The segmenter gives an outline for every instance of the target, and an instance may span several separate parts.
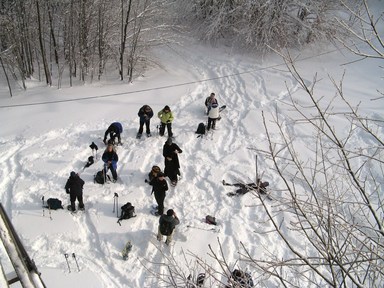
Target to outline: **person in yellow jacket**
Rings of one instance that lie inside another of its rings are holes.
[[[160,136],[163,136],[165,131],[165,127],[167,127],[168,137],[172,137],[173,136],[172,129],[172,122],[174,118],[172,113],[170,107],[166,105],[162,110],[158,112],[158,116],[161,122],[160,126],[159,131]]]

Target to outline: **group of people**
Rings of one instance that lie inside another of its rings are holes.
[[[173,114],[168,104],[156,114],[160,120],[159,135],[163,136],[167,128],[168,137],[163,147],[164,167],[164,172],[157,166],[153,166],[148,183],[152,186],[152,191],[158,206],[157,211],[155,215],[160,216],[159,222],[157,239],[161,240],[163,235],[167,236],[166,244],[170,244],[172,238],[174,227],[180,223],[175,213],[171,208],[164,214],[164,202],[168,188],[168,184],[165,177],[169,178],[171,186],[176,186],[180,175],[180,164],[178,155],[184,151],[173,141],[172,123],[174,119]],[[121,145],[121,135],[123,131],[123,127],[121,123],[117,122],[113,122],[105,132],[103,141],[107,146],[101,157],[104,163],[104,176],[110,170],[113,178],[111,182],[116,182],[118,178],[116,170],[119,159],[115,149],[115,144]],[[82,193],[84,182],[73,170],[65,186],[66,191],[70,194],[70,201],[69,210],[75,211],[75,201],[78,200],[79,204],[79,209],[84,209]],[[208,121],[207,130],[216,129],[216,121],[219,117],[219,106],[214,92],[205,100],[206,113],[208,116]],[[137,135],[138,139],[143,133],[145,127],[146,136],[151,137],[150,121],[154,114],[152,108],[148,105],[144,105],[138,110],[139,124],[139,129]],[[164,223],[168,223],[172,227],[171,232],[167,230],[162,229]],[[110,139],[107,141],[108,134]],[[248,188],[252,185],[247,185]]]

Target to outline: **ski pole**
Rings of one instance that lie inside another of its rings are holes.
[[[207,231],[219,232],[221,230],[218,228],[212,228],[208,229],[194,226],[188,225],[186,226],[189,228],[197,229]]]
[[[118,197],[119,197],[117,193],[115,191],[114,196],[115,198],[116,196],[116,214],[118,219],[119,217],[119,216],[118,213],[119,215],[118,208]]]
[[[53,220],[52,217],[50,206],[49,204],[48,206],[49,213],[50,219],[51,220]]]
[[[44,196],[42,196],[42,204],[43,214],[43,218],[45,215],[44,202]]]
[[[72,257],[73,257],[75,261],[79,272],[80,272],[80,270],[77,260],[75,253],[72,253]]]
[[[113,205],[113,211],[111,212],[115,213],[116,201],[116,192],[113,197],[114,200]]]
[[[70,266],[68,260],[68,255],[66,252],[64,255],[66,260],[69,271],[70,274],[71,272]]]

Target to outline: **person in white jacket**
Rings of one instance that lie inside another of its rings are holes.
[[[216,121],[219,117],[219,107],[217,103],[213,103],[210,110],[209,109],[208,116],[208,123],[207,128],[208,132],[211,128],[214,129],[215,129]]]

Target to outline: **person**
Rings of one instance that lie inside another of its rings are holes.
[[[116,136],[118,139],[118,143],[116,144],[120,145],[122,144],[121,141],[121,133],[123,132],[123,128],[121,123],[117,122],[113,122],[108,128],[105,132],[103,141],[106,146],[107,144],[107,136],[109,133],[110,139],[108,142],[109,143],[115,144],[115,140]]]
[[[158,112],[158,118],[159,118],[161,122],[160,126],[159,131],[160,136],[163,136],[165,131],[165,127],[167,127],[168,137],[172,137],[173,136],[172,129],[172,124],[173,118],[174,120],[173,114],[169,106],[167,104],[162,110]]]
[[[165,174],[161,172],[160,172],[156,174],[158,175],[149,182],[149,184],[152,185],[152,193],[150,194],[154,193],[155,199],[157,203],[158,207],[158,211],[154,215],[159,216],[163,214],[164,210],[164,201],[166,196],[166,192],[168,189],[168,185],[166,180],[165,179]]]
[[[209,131],[211,128],[215,130],[215,128],[216,122],[220,115],[219,114],[219,108],[218,104],[214,103],[213,103],[208,113],[208,119],[207,130]]]
[[[269,185],[269,182],[262,182],[261,179],[258,178],[257,180],[257,184],[253,183],[247,183],[249,184],[241,183],[236,183],[232,184],[228,183],[223,180],[223,185],[230,186],[240,187],[239,189],[234,192],[236,193],[228,193],[232,195],[230,196],[237,195],[243,195],[250,191],[257,191],[261,194],[266,194],[266,187],[270,186]]]
[[[150,120],[153,116],[153,112],[152,108],[148,105],[145,105],[141,107],[138,113],[139,119],[139,130],[137,134],[137,137],[140,138],[143,132],[143,127],[145,123],[147,137],[149,137],[151,136],[150,127]]]
[[[170,245],[171,241],[172,241],[176,225],[178,225],[180,222],[176,214],[173,209],[169,209],[166,214],[162,215],[161,216],[159,220],[158,231],[157,239],[158,241],[162,241],[163,237],[163,235],[166,236],[166,242],[165,240],[166,245]]]
[[[148,181],[146,178],[145,181],[146,183],[150,183],[153,179],[157,177],[158,173],[162,171],[161,170],[159,166],[155,165],[153,165],[151,170],[148,174]]]
[[[219,105],[217,99],[215,97],[215,93],[212,92],[209,97],[207,97],[205,101],[206,112],[207,116],[213,104],[217,104],[217,106]]]
[[[117,180],[117,174],[116,170],[117,168],[118,156],[114,149],[114,145],[110,143],[105,150],[102,156],[102,159],[104,163],[104,175],[106,175],[108,170],[111,170],[112,176],[113,178],[112,182],[116,182]]]
[[[169,177],[172,186],[176,186],[178,179],[178,175],[180,175],[180,171],[179,169],[180,167],[178,155],[180,153],[182,153],[182,151],[178,145],[174,143],[171,137],[169,137],[165,143],[163,147],[163,154],[165,163],[165,167],[164,171],[165,175]]]
[[[76,198],[78,200],[79,204],[78,206],[79,210],[84,210],[83,195],[83,189],[84,181],[80,178],[78,174],[73,171],[70,174],[70,176],[67,181],[65,187],[66,193],[70,195],[70,204],[67,209],[73,212],[77,211],[76,210],[75,205]]]

